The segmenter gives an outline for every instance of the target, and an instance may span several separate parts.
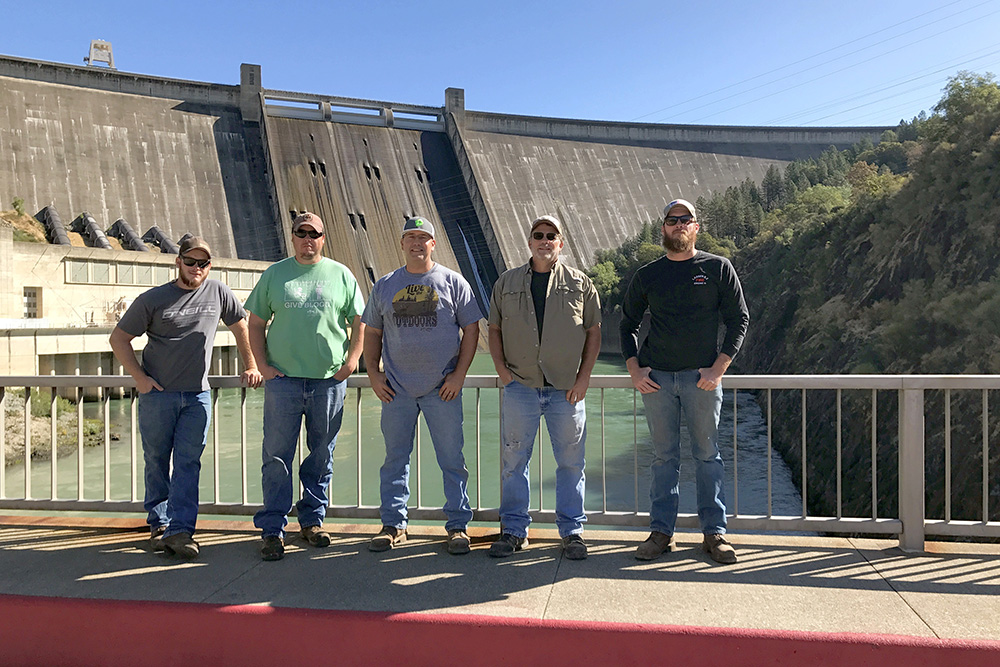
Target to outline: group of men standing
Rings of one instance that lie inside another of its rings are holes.
[[[433,261],[436,232],[431,221],[416,216],[404,222],[400,243],[406,264],[375,282],[366,305],[354,275],[343,265],[323,256],[325,225],[317,215],[303,212],[291,223],[294,255],[265,269],[244,308],[224,284],[208,278],[212,253],[202,238],[190,237],[180,245],[177,280],[139,295],[110,337],[113,351],[137,384],[145,466],[146,504],[153,548],[191,558],[199,553],[193,538],[198,507],[198,480],[209,420],[208,375],[215,329],[220,319],[233,331],[245,370],[241,378],[248,387],[265,386],[262,455],[263,508],[253,518],[262,535],[262,559],[281,560],[293,498],[292,465],[303,417],[308,454],[298,467],[303,496],[295,503],[301,536],[312,546],[327,547],[332,539],[323,527],[336,440],[342,420],[347,378],[357,369],[362,353],[373,392],[382,403],[381,426],[387,455],[380,470],[381,530],[369,543],[370,551],[387,551],[406,540],[409,468],[419,414],[423,412],[443,478],[448,553],[470,552],[468,476],[464,458],[462,387],[478,346],[481,312],[469,283],[458,273]],[[735,551],[725,539],[726,519],[722,462],[717,442],[722,376],[739,349],[749,321],[739,282],[729,260],[694,249],[698,228],[694,206],[681,199],[666,206],[662,228],[666,256],[638,270],[622,304],[621,344],[634,388],[642,393],[653,444],[650,537],[637,548],[636,559],[651,559],[674,548],[680,457],[680,415],[685,415],[697,468],[698,509],[706,551],[718,562],[735,562]],[[489,547],[489,556],[504,558],[527,546],[530,498],[528,468],[542,415],[548,428],[556,465],[556,522],[567,559],[587,558],[584,524],[586,415],[584,401],[601,344],[601,308],[595,287],[584,273],[558,261],[565,242],[563,223],[545,214],[529,225],[529,262],[503,273],[494,285],[488,315],[488,346],[502,385],[501,536]],[[647,308],[651,312],[650,333],[640,349],[637,333]],[[149,339],[138,364],[130,340],[145,333]],[[720,349],[717,341],[720,319],[727,331]]]

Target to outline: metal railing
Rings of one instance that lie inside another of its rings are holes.
[[[735,492],[730,499],[730,530],[805,531],[897,536],[903,550],[922,551],[926,535],[1000,538],[1000,521],[990,521],[990,468],[989,391],[1000,389],[1000,376],[726,376],[726,400],[732,403],[732,460],[727,460]],[[110,414],[112,389],[135,387],[129,376],[0,376],[0,509],[143,512],[138,481],[141,452],[138,446],[135,391],[117,405],[127,407],[128,446],[112,457]],[[648,501],[640,496],[640,479],[648,466],[640,466],[640,450],[649,445],[638,393],[633,391],[628,376],[594,376],[588,396],[589,427],[588,488],[600,490],[599,508],[587,500],[589,523],[608,526],[648,526]],[[247,455],[259,442],[250,435],[254,429],[247,419],[247,399],[256,391],[240,387],[238,377],[211,376],[213,421],[208,465],[211,469],[210,499],[200,505],[202,514],[250,515],[262,507],[251,501],[251,481],[260,464]],[[952,390],[982,391],[982,512],[979,520],[956,520],[951,517],[952,441]],[[356,456],[355,478],[347,482],[349,501],[336,502],[332,490],[328,517],[377,520],[378,451],[363,451],[363,410],[379,405],[364,375],[348,379],[348,402],[355,419],[350,428],[346,417],[336,449]],[[800,514],[778,516],[772,512],[772,392],[801,392]],[[870,392],[870,407],[863,419],[871,422],[871,513],[866,516],[844,516],[842,455],[844,423],[842,396],[844,391]],[[466,380],[465,422],[474,422],[474,441],[466,437],[467,462],[475,489],[470,500],[476,521],[498,521],[497,505],[484,500],[484,460],[495,458],[499,480],[499,428],[484,434],[482,409],[489,405],[491,414],[498,413],[501,393],[497,376],[469,376]],[[809,392],[836,392],[834,439],[836,451],[836,513],[829,516],[809,515],[810,456],[808,430]],[[755,391],[766,420],[766,511],[755,514],[740,512],[742,450],[736,397],[738,391]],[[69,392],[77,399],[75,497],[62,497],[59,490],[66,477],[66,467],[55,464],[59,457],[57,394]],[[925,395],[929,391],[944,392],[944,469],[925,474]],[[98,475],[103,486],[94,498],[94,472],[85,480],[83,392],[97,388],[103,472]],[[15,400],[23,404],[23,424],[11,426],[24,435],[23,483],[16,493],[4,472],[8,411]],[[879,510],[878,463],[885,447],[896,447],[898,489],[893,516],[884,516]],[[621,432],[621,418],[631,421],[632,442],[608,441],[605,411],[607,391],[631,392],[631,417],[616,417],[612,425]],[[624,472],[633,497],[625,509],[609,502],[609,452],[613,448],[621,459],[631,449],[631,471]],[[541,439],[532,460],[537,487],[531,515],[534,521],[554,524],[555,512],[544,505],[553,496],[551,479],[546,480]],[[441,507],[426,507],[421,460],[421,439],[418,431],[411,475],[411,519],[441,519]],[[49,429],[46,436],[33,442],[30,389],[48,390]],[[894,439],[879,433],[879,391],[896,395],[898,436]],[[944,477],[945,509],[942,518],[927,518],[925,508],[928,478],[939,473]],[[47,497],[36,497],[37,484],[33,485],[33,452],[43,449],[50,457]],[[220,416],[220,391],[236,389],[239,416]],[[128,467],[128,490],[112,491],[113,469]],[[224,501],[220,479],[224,475],[235,480],[239,498]],[[222,455],[222,436],[231,438],[238,429],[237,454]],[[678,527],[697,528],[697,516],[686,512],[678,517]],[[346,475],[343,462],[335,465],[335,483]],[[376,500],[364,503],[365,491]],[[599,409],[599,430],[593,423]],[[353,426],[354,443],[346,432]]]

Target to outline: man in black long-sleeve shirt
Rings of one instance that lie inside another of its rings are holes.
[[[703,548],[717,562],[735,563],[737,553],[725,539],[726,523],[723,462],[718,447],[718,427],[723,395],[720,381],[742,344],[750,320],[739,281],[730,260],[695,249],[698,226],[694,205],[679,199],[665,206],[662,233],[666,256],[640,268],[632,279],[622,304],[621,345],[633,385],[642,394],[654,452],[651,468],[651,536],[636,550],[635,558],[647,561],[675,548],[673,535],[678,511],[680,456],[680,418],[683,410],[696,463],[698,513],[704,537]],[[651,315],[651,328],[642,348],[638,349],[637,333],[647,307]],[[718,338],[720,320],[725,326],[725,336],[720,350]]]

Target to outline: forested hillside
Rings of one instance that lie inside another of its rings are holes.
[[[790,164],[783,174],[774,167],[761,184],[749,182],[697,202],[701,226],[698,247],[731,255],[742,280],[751,313],[751,329],[733,372],[760,374],[890,373],[941,374],[1000,374],[1000,89],[993,77],[962,73],[951,80],[932,114],[914,119],[885,134],[878,146],[860,145],[849,151],[828,151],[820,159]],[[955,392],[952,397],[952,516],[959,519],[982,520],[982,391]],[[835,513],[835,408],[833,392],[810,392],[807,417],[809,505],[813,512]],[[844,429],[844,515],[870,516],[870,391],[844,396],[844,411],[855,422]],[[943,396],[927,393],[927,516],[943,516]],[[880,515],[895,511],[895,394],[878,393]],[[613,251],[591,270],[610,310],[630,273],[657,248],[650,238],[631,253]],[[798,476],[801,445],[800,394],[775,392],[775,441]],[[1000,408],[990,420],[990,515],[995,520],[1000,513]],[[701,243],[704,232],[713,234],[708,247]],[[621,275],[609,275],[617,260]],[[1000,396],[989,395],[994,406],[1000,406]]]

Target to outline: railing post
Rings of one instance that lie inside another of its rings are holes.
[[[924,548],[924,520],[925,502],[924,453],[925,449],[924,412],[924,395],[922,389],[908,389],[904,388],[900,390],[899,405],[899,463],[898,486],[899,517],[903,527],[899,542],[899,548],[906,552],[922,552]]]

